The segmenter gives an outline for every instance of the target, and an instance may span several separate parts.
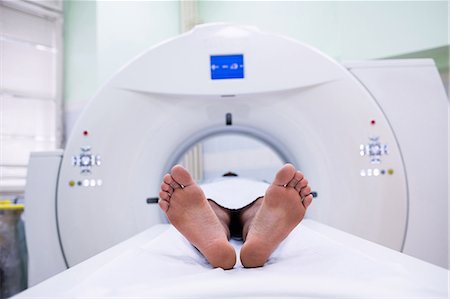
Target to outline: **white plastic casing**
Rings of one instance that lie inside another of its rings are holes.
[[[69,265],[73,265],[161,221],[158,207],[146,204],[145,198],[158,195],[161,176],[167,169],[167,163],[177,148],[201,131],[225,126],[225,114],[232,113],[233,125],[250,128],[263,132],[273,140],[272,144],[283,144],[289,151],[295,165],[304,171],[319,196],[309,212],[309,217],[384,245],[400,250],[406,230],[407,206],[406,178],[397,142],[385,117],[370,94],[347,69],[311,47],[286,38],[261,32],[252,27],[222,25],[201,26],[188,33],[155,47],[137,58],[114,76],[91,101],[76,125],[67,145],[59,179],[58,202],[58,218],[63,246]],[[244,54],[245,79],[210,80],[210,55]],[[374,167],[368,158],[359,156],[360,145],[368,142],[371,136],[378,136],[381,142],[389,145],[389,153],[377,167],[395,170],[394,174],[375,177],[361,177],[360,170]],[[79,168],[72,165],[72,157],[80,154],[80,147],[90,146],[93,154],[101,156],[102,166],[92,168],[92,174],[82,175]],[[86,179],[102,179],[103,185],[99,187],[70,187],[69,181],[82,181]],[[375,126],[369,124],[372,119],[378,120]]]

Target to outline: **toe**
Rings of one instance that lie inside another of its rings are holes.
[[[167,192],[171,194],[173,193],[173,188],[169,185],[164,182],[161,185],[161,190]]]
[[[304,178],[304,174],[302,172],[298,171],[297,171],[295,175],[295,178],[299,181],[300,181]]]
[[[301,194],[300,192],[302,198],[306,197],[307,196],[311,193],[311,190],[310,186],[307,186],[301,190]]]
[[[303,178],[297,183],[297,185],[295,187],[296,191],[300,193],[301,189],[302,189],[308,185],[308,183],[307,179]]]
[[[295,188],[295,187],[299,181],[294,177],[287,185],[287,187],[290,187]]]
[[[305,178],[304,178],[297,184],[296,189],[300,190],[306,187],[308,184],[309,183],[307,179]]]
[[[163,191],[162,190],[159,194],[160,199],[167,201],[170,201],[170,194],[167,192]]]
[[[305,197],[303,201],[303,204],[306,210],[308,207],[311,203],[313,199],[313,196],[311,195],[309,195]]]
[[[190,174],[185,168],[180,165],[177,165],[173,167],[171,171],[171,175],[174,181],[183,187],[188,186],[194,183],[194,182],[191,175]]]
[[[289,184],[293,179],[296,173],[296,171],[293,165],[288,163],[283,166],[278,172],[275,177],[273,184],[280,186],[285,186]]]
[[[165,212],[167,212],[169,208],[169,202],[161,198],[160,199],[158,202],[159,205],[161,209]]]
[[[165,176],[164,174],[163,181],[163,182],[170,185],[170,184],[173,180],[170,174],[166,174]]]
[[[296,171],[296,172],[293,178],[288,184],[287,186],[290,187],[295,188],[299,182],[303,179],[304,176],[302,175],[304,174],[299,171]],[[297,191],[299,191],[298,189]]]
[[[176,189],[181,188],[180,184],[178,184],[170,174],[166,174],[163,179],[164,183],[170,186],[171,188]]]

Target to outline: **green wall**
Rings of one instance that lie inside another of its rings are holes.
[[[137,55],[141,53],[150,47],[168,38],[179,34],[179,4],[175,1],[99,1],[97,5],[98,56],[99,74],[99,80],[103,81],[107,79],[121,67]]]
[[[95,91],[97,87],[97,46],[96,3],[92,1],[65,1],[64,6],[64,102],[86,101]]]
[[[168,38],[179,34],[179,1],[81,1],[72,0],[64,2],[65,20],[64,32],[65,38],[65,88],[64,96],[67,110],[78,110],[95,92],[99,87],[121,67],[144,50]]]
[[[199,13],[202,22],[231,22],[255,25],[262,29],[290,36],[315,47],[335,58],[343,60],[377,58],[391,56],[442,46],[448,44],[448,1],[442,1],[235,1],[199,1]]]

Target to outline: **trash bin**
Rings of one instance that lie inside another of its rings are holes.
[[[24,209],[24,204],[14,204],[9,201],[0,201],[0,299],[7,298],[27,288],[27,274],[26,249],[24,231],[24,227],[21,215]]]

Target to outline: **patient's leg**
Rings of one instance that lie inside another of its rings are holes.
[[[214,201],[215,200],[208,199],[208,201],[213,210],[223,227],[227,236],[227,239],[230,240],[231,236],[230,226],[231,220],[231,211],[228,209],[226,209],[221,206]]]
[[[172,168],[171,173],[164,176],[164,180],[161,186],[159,205],[166,214],[171,223],[188,239],[190,243],[198,249],[206,258],[213,267],[219,267],[225,269],[232,269],[236,261],[236,256],[234,248],[228,243],[229,233],[221,222],[199,186],[194,182],[190,174],[182,166],[178,165]]]
[[[287,164],[279,170],[273,182],[267,190],[265,196],[257,201],[249,208],[242,213],[244,245],[242,247],[240,255],[241,261],[244,267],[259,267],[264,265],[272,253],[276,248],[300,222],[303,219],[306,209],[312,201],[311,190],[306,179],[304,178],[302,173],[298,171],[290,164]]]

